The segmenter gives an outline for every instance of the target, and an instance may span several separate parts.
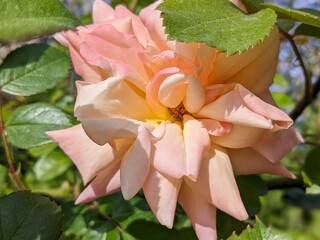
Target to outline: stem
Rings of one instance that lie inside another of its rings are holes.
[[[301,176],[297,176],[297,178],[293,180],[292,179],[276,178],[268,180],[266,180],[266,183],[268,190],[280,189],[295,188],[295,187],[298,188],[305,189]]]
[[[305,89],[303,98],[301,99],[295,107],[290,114],[290,117],[294,120],[296,120],[302,113],[307,106],[312,103],[312,101],[316,98],[318,93],[320,90],[320,76],[314,85],[312,87],[311,79],[308,72],[301,55],[298,49],[296,44],[293,39],[293,37],[289,34],[281,30],[280,31],[288,40],[299,62],[304,76],[305,82]]]
[[[3,123],[2,110],[2,106],[0,106],[0,131],[1,137],[3,144],[5,153],[5,157],[9,167],[9,173],[11,177],[15,183],[19,190],[24,190],[26,189],[22,181],[19,176],[14,167],[13,160],[9,146],[9,145],[6,138],[5,129]]]
[[[298,48],[291,35],[281,30],[280,30],[283,35],[287,38],[298,60],[300,64],[305,80],[305,91],[304,96],[306,99],[310,99],[311,97],[312,88],[311,81],[310,77],[303,60]]]
[[[294,120],[296,120],[302,113],[309,104],[312,103],[313,100],[315,100],[320,90],[320,76],[315,83],[314,85],[313,83],[311,97],[309,98],[305,96],[305,97],[301,99],[290,114],[290,117]]]

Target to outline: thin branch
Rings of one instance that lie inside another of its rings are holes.
[[[306,141],[303,143],[317,147],[320,147],[320,142]]]
[[[312,87],[312,91],[311,96],[310,98],[305,97],[300,100],[297,104],[293,110],[290,114],[290,117],[294,120],[296,120],[302,113],[307,106],[314,100],[315,100],[320,90],[320,76]]]
[[[1,137],[3,144],[5,153],[5,157],[9,167],[9,173],[19,190],[25,190],[25,187],[22,181],[19,176],[14,167],[13,160],[8,142],[6,137],[5,130],[3,123],[2,110],[2,106],[1,106],[0,107],[0,131]],[[0,101],[0,106],[1,104],[1,102]]]
[[[311,80],[308,72],[301,55],[298,48],[291,35],[284,31],[280,30],[282,34],[286,37],[290,44],[299,62],[304,76],[305,82],[305,87],[304,98],[309,99],[311,99],[311,95],[312,89]]]

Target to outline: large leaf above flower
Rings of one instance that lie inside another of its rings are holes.
[[[170,39],[187,42],[202,42],[216,48],[222,52],[226,52],[231,55],[239,52],[243,52],[262,41],[271,31],[276,21],[276,15],[272,9],[264,9],[253,15],[248,15],[242,12],[234,6],[229,1],[213,0],[209,1],[203,0],[183,0],[179,1],[171,0],[165,0],[158,8],[163,12],[164,24]]]
[[[8,42],[14,40],[25,40],[29,38],[56,32],[66,28],[70,28],[76,26],[80,22],[57,0],[9,0],[0,0],[0,42]]]

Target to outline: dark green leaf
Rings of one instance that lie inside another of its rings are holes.
[[[15,40],[24,40],[43,35],[56,32],[66,28],[70,28],[75,26],[79,23],[77,19],[57,0],[0,0],[0,42],[7,42]]]
[[[320,38],[320,28],[319,28],[305,24],[301,24],[301,25],[297,27],[294,33],[294,35],[303,35],[307,36],[316,37]]]
[[[305,209],[309,211],[313,209],[320,209],[320,194],[306,194],[302,189],[298,188],[292,188],[286,190],[284,195],[283,196],[283,200],[287,203],[289,203],[295,206]]]
[[[36,163],[34,166],[34,171],[36,176],[38,180],[45,181],[51,180],[52,179],[60,175],[68,169],[71,164],[70,160],[62,151],[57,149],[57,150],[53,151],[46,156],[41,157]]]
[[[269,228],[268,228],[257,218],[256,217],[256,222],[254,227],[252,228],[248,226],[246,230],[238,236],[237,237],[234,233],[230,238],[229,236],[228,240],[274,240],[278,239],[285,240],[290,239],[281,234],[277,233],[276,233]]]
[[[252,15],[248,15],[242,12],[232,5],[229,1],[213,0],[209,1],[205,0],[183,0],[179,1],[171,0],[166,0],[158,7],[163,12],[164,24],[170,39],[187,42],[202,42],[207,44],[212,47],[216,47],[220,52],[226,52],[231,55],[239,52],[243,52],[262,41],[270,32],[274,26],[276,19],[276,15],[273,10],[269,9],[262,10],[257,13]]]
[[[293,20],[291,20],[279,19],[277,22],[277,26],[282,30],[286,32],[288,32],[294,27],[295,23]]]
[[[59,83],[66,79],[71,68],[71,64],[68,55],[63,51],[44,44],[31,44],[18,49],[9,54],[0,67],[0,84],[1,90],[9,94],[27,96],[43,92],[54,87]]]
[[[6,128],[8,139],[14,146],[21,148],[29,148],[38,146],[52,142],[52,140],[44,133],[47,131],[61,129],[71,127],[70,120],[71,118],[59,109],[49,104],[43,103],[36,103],[20,107],[13,112],[10,118],[6,124]]]
[[[137,239],[142,240],[160,240],[167,239],[184,240],[186,239],[191,240],[195,240],[197,239],[195,234],[192,228],[187,228],[178,230],[174,229],[169,229],[164,226],[162,226],[159,224],[142,220],[138,220],[130,224],[126,230],[133,236]]]
[[[238,176],[236,177],[237,183],[238,186],[241,194],[242,199],[244,203],[249,216],[253,216],[259,212],[261,206],[260,202],[259,197],[265,194],[266,194],[267,190],[265,182],[261,179],[261,177],[254,175],[248,175],[246,176]]]
[[[247,224],[234,218],[223,212],[219,210],[217,210],[217,229],[218,239],[225,239],[231,235],[234,232],[238,234],[239,234],[246,228]]]
[[[314,148],[308,153],[304,166],[304,170],[307,175],[312,182],[312,183],[320,185],[320,170],[319,172],[320,166],[320,148]]]
[[[56,203],[52,201],[47,197],[42,196],[26,191],[18,191],[4,197],[0,198],[0,235],[3,240],[41,239],[50,240],[57,240],[61,233],[61,210]]]
[[[269,4],[264,4],[264,3],[259,5],[263,8],[270,8],[274,10],[277,14],[280,19],[288,19],[293,20],[307,24],[313,26],[320,28],[320,19],[318,16],[302,11],[286,8],[275,5]]]

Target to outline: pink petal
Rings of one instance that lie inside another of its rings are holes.
[[[225,149],[216,146],[212,146],[206,158],[202,162],[202,164],[197,181],[194,182],[187,180],[186,181],[190,188],[199,193],[207,201],[215,206],[219,209],[236,218],[239,220],[244,220],[248,218],[248,216],[243,204],[234,176],[231,163]]]
[[[124,198],[128,200],[132,198],[142,187],[148,175],[150,166],[151,144],[151,136],[150,132],[146,129],[142,129],[131,148],[128,150],[122,161],[120,171],[121,183],[121,187]]]
[[[212,119],[197,119],[203,126],[208,132],[210,135],[217,136],[222,136],[228,133],[229,133],[232,128],[232,124],[226,122],[222,122]]]
[[[96,0],[93,5],[92,15],[94,24],[107,22],[115,18],[115,16],[113,8],[108,4],[102,0]]]
[[[251,148],[242,148],[240,149],[228,149],[228,153],[230,158],[235,175],[261,174],[266,173],[282,176],[293,179],[296,177],[291,173],[283,166],[279,163],[272,163],[265,158],[257,152]]]
[[[198,178],[198,175],[202,160],[206,152],[210,146],[210,139],[207,131],[201,124],[201,123],[189,115],[184,115],[183,120],[184,125],[183,130],[184,141],[186,154],[186,161],[188,172],[188,177],[194,181]]]
[[[174,67],[170,68],[164,69],[155,74],[155,75],[150,81],[148,84],[146,91],[146,99],[151,108],[155,114],[159,117],[164,119],[168,119],[170,117],[168,111],[167,107],[166,107],[160,103],[158,96],[160,87],[162,83],[166,80],[166,78],[172,75],[179,73],[180,69]]]
[[[51,137],[55,141],[59,143],[59,145],[64,151],[73,161],[79,170],[83,179],[85,185],[103,168],[115,160],[115,154],[113,149],[107,144],[102,146],[98,145],[91,140],[85,133],[80,123],[79,125],[72,127],[67,129],[47,132],[47,135]]]
[[[178,195],[182,180],[174,179],[168,176],[163,175],[157,171],[153,168],[151,168],[148,176],[144,184],[143,188],[144,194],[149,205],[153,212],[156,216],[159,222],[163,225],[167,226],[168,228],[172,228],[175,215],[175,212]]]
[[[248,108],[252,111],[268,119],[272,119],[273,122],[279,126],[284,127],[282,128],[287,128],[291,126],[293,122],[289,116],[282,111],[276,107],[263,101],[259,98],[255,96],[249,91],[242,86],[238,84],[235,86],[235,90],[239,92],[239,94]]]
[[[254,149],[263,156],[271,162],[276,163],[280,161],[295,145],[303,143],[304,141],[300,134],[294,129],[293,128],[289,128],[289,129],[282,130],[275,132],[271,132],[267,133],[261,141],[252,146],[253,150]]]
[[[184,99],[183,103],[187,111],[191,113],[197,112],[203,105],[205,101],[205,96],[204,89],[201,82],[197,79],[193,77],[189,76],[191,77],[188,77],[188,87],[186,93],[185,99]]]
[[[206,105],[195,114],[199,118],[210,118],[218,120],[232,123],[242,125],[250,126],[258,128],[271,129],[273,126],[271,120],[264,117],[251,110],[252,106],[248,107],[242,95],[239,93],[238,88],[234,88],[233,90],[223,95],[211,103]],[[229,88],[228,84],[226,88]]]
[[[240,125],[236,125],[234,124],[231,129],[227,134],[220,136],[211,136],[211,139],[213,143],[221,146],[232,148],[242,148],[251,146],[260,141],[263,137],[267,130],[262,128],[256,128],[249,126]]]
[[[152,119],[154,116],[145,99],[123,79],[118,77],[111,77],[104,81],[94,84],[85,84],[82,82],[77,82],[78,88],[78,94],[75,106],[75,115],[79,118],[107,118],[111,117],[116,118],[130,118],[143,121],[146,119]]]
[[[182,184],[179,195],[179,200],[178,198],[179,203],[183,208],[189,217],[199,240],[217,240],[216,219],[216,208],[211,205],[201,197],[198,193],[194,191],[186,184]]]
[[[100,172],[99,173],[97,177],[85,188],[79,196],[76,201],[76,204],[82,203],[89,202],[98,198],[112,193],[117,192],[120,190],[120,170],[119,172],[120,165],[120,161],[116,161],[109,165]]]
[[[154,168],[163,174],[169,176],[173,178],[178,179],[185,175],[190,175],[186,168],[186,156],[183,136],[181,126],[175,123],[166,123],[165,127],[166,129],[165,133],[162,137],[157,135],[157,131],[152,133],[157,139],[154,144],[154,153],[153,164]]]
[[[157,45],[160,49],[166,49],[167,47],[166,40],[166,36],[164,32],[163,23],[162,25],[163,20],[160,16],[161,12],[155,8],[159,5],[160,1],[156,1],[156,2],[141,10],[140,14],[139,15],[141,19],[141,20],[148,30],[150,35],[152,39]]]
[[[187,75],[186,77],[184,74],[178,73],[176,74],[171,75],[164,80],[159,89],[158,98],[159,96],[159,101],[164,105],[170,108],[174,108],[178,106],[181,103],[185,96],[188,85]]]
[[[94,142],[100,145],[103,145],[117,139],[126,139],[135,138],[142,130],[142,129],[146,128],[152,131],[154,127],[144,122],[140,122],[135,120],[127,119],[116,118],[104,119],[85,119],[79,118],[86,133]]]

